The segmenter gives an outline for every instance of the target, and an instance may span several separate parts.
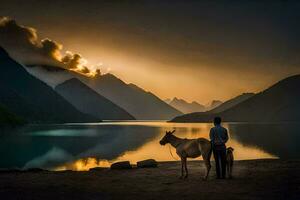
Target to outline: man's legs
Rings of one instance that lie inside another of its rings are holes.
[[[226,178],[226,147],[224,150],[220,150],[220,154],[219,152],[221,161],[222,174],[222,178]]]
[[[221,160],[220,161],[220,156],[218,150],[214,149],[213,150],[214,157],[215,161],[216,171],[217,178],[221,178],[220,171],[220,166],[221,168],[220,164]]]

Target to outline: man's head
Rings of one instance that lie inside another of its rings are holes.
[[[214,120],[214,125],[220,125],[222,120],[221,121],[221,117],[215,117]]]

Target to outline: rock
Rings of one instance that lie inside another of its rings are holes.
[[[95,168],[90,168],[89,171],[94,171],[92,172],[98,171],[102,171],[108,168],[100,167],[93,167]]]
[[[24,172],[42,172],[49,171],[44,169],[38,168],[27,168],[29,169],[25,169]]]
[[[132,166],[131,166],[129,161],[123,161],[121,162],[117,162],[112,164],[110,168],[113,169],[132,169]]]
[[[55,172],[63,173],[74,172],[74,171],[70,169],[65,169],[67,170],[61,170]]]
[[[140,168],[154,168],[158,166],[156,165],[158,165],[156,160],[152,159],[148,159],[146,160],[145,160],[137,162],[137,167]]]

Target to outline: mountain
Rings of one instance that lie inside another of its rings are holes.
[[[231,99],[221,104],[208,112],[212,113],[218,113],[226,110],[242,102],[255,95],[254,93],[244,93]]]
[[[164,98],[164,102],[166,102],[168,104],[173,100],[169,98],[165,99]]]
[[[94,116],[100,119],[111,120],[132,120],[135,118],[122,108],[113,103],[109,100],[96,92],[80,81],[76,78],[72,78],[55,87],[55,91],[61,95],[80,111]]]
[[[77,77],[77,73],[74,72],[60,67],[55,66],[43,65],[28,65],[24,67],[28,73],[29,73],[35,77],[42,81],[54,89],[55,89],[56,86],[70,79],[75,78]]]
[[[5,126],[12,126],[20,124],[24,123],[23,122],[23,120],[14,114],[10,112],[5,108],[3,107],[5,106],[0,105],[0,127]]]
[[[175,108],[183,113],[201,112],[206,110],[205,106],[198,103],[194,101],[190,103],[189,103],[182,99],[174,98],[171,100],[170,100],[168,104]]]
[[[204,112],[192,112],[188,113],[185,115],[179,116],[172,120],[172,121],[175,120],[181,119],[180,120],[184,118],[192,120],[191,118],[195,117],[196,118],[200,118],[200,116],[214,116],[212,115],[217,114],[226,110],[242,102],[255,95],[254,93],[244,93],[242,94],[237,96],[223,103],[222,102],[217,100],[213,100],[209,105],[208,103],[208,107],[204,107],[206,108]],[[211,117],[210,121],[211,119],[214,117]],[[214,109],[209,109],[212,108]]]
[[[136,119],[145,120],[157,120],[170,119],[177,115],[182,113],[169,105],[150,92],[147,92],[137,86],[133,84],[127,84],[113,75],[111,74],[106,74],[104,75],[98,76],[92,79],[80,79],[83,81],[100,94],[104,96],[123,108],[133,115]]]
[[[214,116],[218,115],[222,117],[224,121],[239,122],[265,122],[300,121],[300,89],[299,91],[300,83],[300,75],[295,75],[282,80],[265,90],[226,110],[216,113],[212,113],[208,112],[204,113],[193,113],[186,115],[179,116],[170,121],[177,122],[207,122],[212,120]]]
[[[28,73],[22,65],[13,60],[3,48],[0,48],[0,66],[1,70],[0,77],[0,103],[4,106],[11,112],[29,122],[36,123],[55,123],[72,122],[95,121],[98,119],[80,112],[50,87],[43,82]]]
[[[209,111],[221,105],[223,102],[219,100],[213,100],[210,104],[206,105],[206,111]]]
[[[59,69],[59,67],[45,67],[41,65],[32,65],[26,68],[31,74],[48,84],[49,86],[54,87],[63,82],[67,80],[72,78],[76,78],[91,88],[99,94],[103,96],[111,101],[120,107],[124,109],[134,117],[139,120],[167,120],[171,119],[176,116],[182,114],[182,113],[166,103],[156,96],[150,92],[144,90],[133,84],[128,84],[124,82],[115,76],[111,74],[107,74],[101,75],[94,77],[88,77],[84,75],[63,69]]]

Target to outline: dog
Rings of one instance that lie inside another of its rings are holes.
[[[232,147],[228,147],[226,151],[226,166],[227,170],[228,178],[232,178],[232,171],[234,159],[233,153],[234,149]]]

